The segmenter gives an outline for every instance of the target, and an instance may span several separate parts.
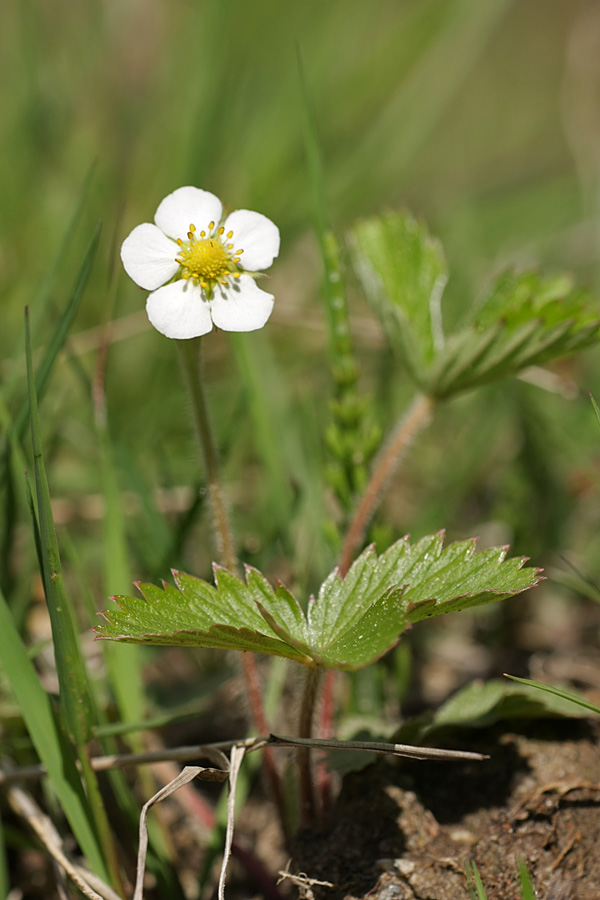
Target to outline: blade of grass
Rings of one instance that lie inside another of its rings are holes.
[[[583,708],[588,709],[593,712],[600,715],[600,707],[588,701],[583,697],[560,689],[549,685],[526,679],[521,678],[504,673],[506,677],[514,681],[549,693],[571,702]]]
[[[289,443],[289,434],[281,396],[277,389],[281,382],[281,376],[262,335],[252,335],[250,342],[245,334],[230,333],[230,340],[248,399],[253,423],[253,436],[263,460],[268,474],[269,494],[269,507],[278,527],[285,532],[290,516],[293,499],[290,475],[283,460],[282,448]]]
[[[52,712],[50,701],[39,681],[37,674],[18,633],[4,596],[0,592],[0,655],[3,667],[16,699],[34,746],[49,775],[50,781],[73,832],[92,870],[105,881],[108,877],[106,868],[91,819],[89,809],[71,749]]]
[[[519,877],[521,889],[522,900],[537,900],[536,894],[528,872],[525,861],[522,857],[519,861]]]
[[[74,622],[64,589],[57,541],[53,523],[49,491],[42,454],[36,390],[32,364],[28,314],[26,312],[26,345],[32,443],[35,477],[41,565],[41,572],[51,621],[60,691],[60,703],[61,713],[70,739],[76,744],[85,742],[91,735],[91,711],[88,700],[86,675],[75,633]]]
[[[471,900],[487,900],[487,896],[476,864],[467,862],[466,866],[467,884]]]
[[[58,247],[48,266],[46,275],[32,300],[31,306],[36,310],[36,320],[39,324],[37,328],[32,328],[32,334],[35,342],[37,332],[41,330],[42,314],[48,306],[51,296],[51,291],[56,279],[60,267],[64,260],[68,247],[72,244],[76,227],[80,218],[91,181],[95,166],[95,162],[90,167],[84,179],[71,214],[60,240]],[[13,398],[15,385],[21,382],[21,366],[16,364],[17,360],[13,356],[13,371],[5,381],[5,392],[9,400]],[[19,344],[20,353],[23,345]]]
[[[35,379],[36,392],[38,399],[43,395],[49,376],[57,356],[64,344],[76,313],[90,274],[100,237],[100,224],[98,226],[87,251],[75,282],[70,299],[46,349],[41,363],[37,371]],[[26,401],[15,419],[14,429],[17,436],[22,437],[29,415],[28,405]]]
[[[73,610],[64,589],[58,544],[54,528],[49,490],[42,452],[35,380],[33,370],[28,310],[25,320],[26,342],[27,374],[29,394],[31,435],[34,461],[42,577],[51,623],[58,680],[61,719],[67,735],[74,745],[82,770],[91,809],[111,876],[115,884],[120,886],[120,875],[116,850],[95,774],[90,765],[86,745],[91,736],[93,708],[85,666],[76,634]]]

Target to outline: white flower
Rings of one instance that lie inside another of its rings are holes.
[[[146,310],[151,324],[169,338],[188,339],[208,333],[214,324],[225,331],[252,331],[263,327],[271,314],[274,297],[256,287],[255,275],[269,267],[279,252],[280,238],[278,228],[266,216],[247,210],[233,211],[221,225],[222,203],[213,193],[189,186],[176,189],[160,203],[155,215],[155,224],[145,223],[135,227],[122,244],[121,256],[126,273],[141,287],[153,292],[147,298]]]

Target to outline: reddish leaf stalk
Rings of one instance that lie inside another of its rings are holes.
[[[311,763],[311,752],[309,748],[300,748],[297,753],[297,757],[299,769],[301,809],[301,818],[303,826],[311,826],[316,824],[317,816],[317,807]],[[314,712],[322,670],[320,667],[311,667],[307,669],[300,713],[299,737],[306,738],[312,737],[312,728]]]
[[[429,424],[435,400],[427,395],[417,395],[408,411],[402,418],[378,457],[369,482],[353,515],[343,545],[339,567],[341,576],[345,576],[352,563],[355,553],[363,540],[368,525],[380,501],[383,492],[398,463],[418,433]]]
[[[221,482],[218,455],[211,427],[201,371],[201,338],[177,341],[184,377],[191,397],[194,420],[206,467],[207,485],[213,519],[215,541],[221,564],[232,573],[239,574],[239,565],[224,490]],[[259,734],[269,733],[262,698],[262,694],[254,654],[242,653],[242,662],[252,718]],[[274,800],[278,810],[284,837],[287,843],[289,836],[285,816],[282,790],[272,748],[266,748],[264,756],[266,772]]]
[[[341,576],[345,577],[353,561],[354,556],[362,541],[369,523],[380,501],[383,491],[395,468],[419,432],[429,424],[435,400],[425,395],[417,395],[408,411],[402,418],[376,461],[370,480],[355,511],[349,526],[343,546],[339,566]],[[334,669],[327,673],[323,693],[323,702],[320,720],[320,734],[326,736],[331,733],[334,710],[333,697],[337,673]],[[330,774],[321,770],[319,780],[319,791],[324,810],[328,808],[330,793]]]

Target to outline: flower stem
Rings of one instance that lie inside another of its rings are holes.
[[[311,749],[302,747],[298,750],[297,755],[299,769],[301,808],[301,820],[303,825],[308,827],[316,824],[317,811],[313,777],[311,766]],[[315,707],[322,670],[319,666],[307,668],[300,713],[299,730],[299,737],[306,738],[312,737],[312,727]]]
[[[343,545],[339,567],[342,578],[346,574],[353,560],[354,554],[361,543],[368,525],[380,501],[382,493],[398,462],[416,436],[429,422],[435,401],[431,397],[424,395],[417,395],[407,413],[402,417],[378,458],[368,484],[351,520]]]
[[[201,371],[201,338],[177,341],[182,368],[191,399],[195,425],[206,467],[207,486],[213,518],[217,549],[221,564],[234,574],[239,574],[239,565],[224,492],[220,476],[218,454],[211,427]],[[263,704],[261,687],[254,654],[245,652],[241,656],[248,698],[253,721],[259,734],[268,734],[269,730]],[[278,809],[284,838],[288,843],[289,835],[286,821],[282,790],[272,748],[265,748],[264,761],[273,799]]]
[[[191,397],[194,420],[206,467],[207,486],[214,524],[217,548],[222,565],[232,572],[238,573],[238,561],[224,493],[220,478],[218,455],[211,428],[200,365],[201,338],[177,341],[185,380]]]

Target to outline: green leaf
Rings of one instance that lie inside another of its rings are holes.
[[[33,744],[48,773],[49,779],[76,838],[93,871],[106,881],[108,876],[91,818],[89,808],[70,745],[53,714],[50,700],[42,686],[17,630],[4,596],[0,592],[0,655],[3,670],[10,684],[22,714]]]
[[[390,341],[400,351],[415,379],[420,385],[439,348],[443,343],[440,306],[441,297],[447,280],[447,268],[442,247],[438,240],[430,236],[425,227],[407,213],[390,212],[383,215],[359,221],[354,227],[350,237],[354,263],[366,295],[381,319]]]
[[[393,735],[393,740],[418,744],[424,741],[431,742],[440,731],[457,728],[486,728],[496,722],[514,719],[532,719],[562,717],[580,718],[588,714],[575,706],[578,698],[552,687],[508,676],[521,684],[512,684],[502,679],[492,679],[484,682],[478,681],[470,683],[456,692],[434,713],[430,712],[406,722]],[[586,702],[580,705],[599,711]],[[536,687],[544,688],[548,692],[543,694]]]
[[[33,524],[39,528],[39,550],[43,583],[51,624],[57,672],[60,690],[60,704],[62,716],[68,735],[77,747],[83,744],[91,737],[91,712],[85,668],[76,635],[73,613],[65,592],[58,546],[52,515],[50,496],[42,453],[36,389],[33,372],[28,313],[26,315],[26,348],[31,430],[38,512],[38,521]]]
[[[563,275],[545,279],[536,273],[515,274],[506,271],[497,279],[487,300],[475,314],[467,327],[451,336],[428,373],[425,388],[430,395],[441,398],[499,379],[515,375],[528,366],[539,365],[580,350],[598,341],[600,336],[600,314],[589,306],[589,297],[583,292],[573,288],[570,277]]]
[[[598,341],[600,336],[600,316],[585,292],[574,288],[571,277],[564,274],[544,278],[534,272],[520,273],[504,272],[497,278],[484,302],[475,310],[464,328],[445,338],[442,329],[440,304],[447,277],[447,270],[441,246],[416,220],[406,214],[393,212],[359,222],[353,229],[351,240],[355,266],[366,295],[380,317],[392,346],[400,352],[419,388],[429,395],[441,399],[498,379],[514,376],[528,366],[539,365],[580,350]]]
[[[569,691],[565,691],[554,686],[531,680],[516,677],[516,676],[507,675],[505,676],[513,681],[539,690],[552,696],[544,699],[552,705],[553,705],[551,698],[556,697],[567,703],[567,714],[574,715],[578,713],[570,709],[569,711],[569,706],[573,704],[583,709],[589,710],[600,715],[600,707],[590,702],[583,696]],[[580,712],[579,715],[584,715]]]
[[[443,548],[443,535],[438,534],[425,537],[412,547],[405,537],[378,557],[373,547],[366,548],[343,579],[335,569],[324,582],[317,597],[310,599],[306,613],[293,595],[280,583],[275,590],[260,572],[248,567],[245,582],[220,567],[215,567],[215,587],[195,577],[174,572],[177,589],[166,584],[161,588],[139,584],[143,598],[115,597],[120,609],[103,612],[108,624],[95,629],[101,638],[143,643],[196,646],[253,651],[287,657],[305,664],[352,670],[371,664],[393,646],[413,621],[502,599],[525,590],[538,582],[538,569],[522,568],[524,559],[505,560],[505,547],[475,553],[475,540],[465,541]]]

